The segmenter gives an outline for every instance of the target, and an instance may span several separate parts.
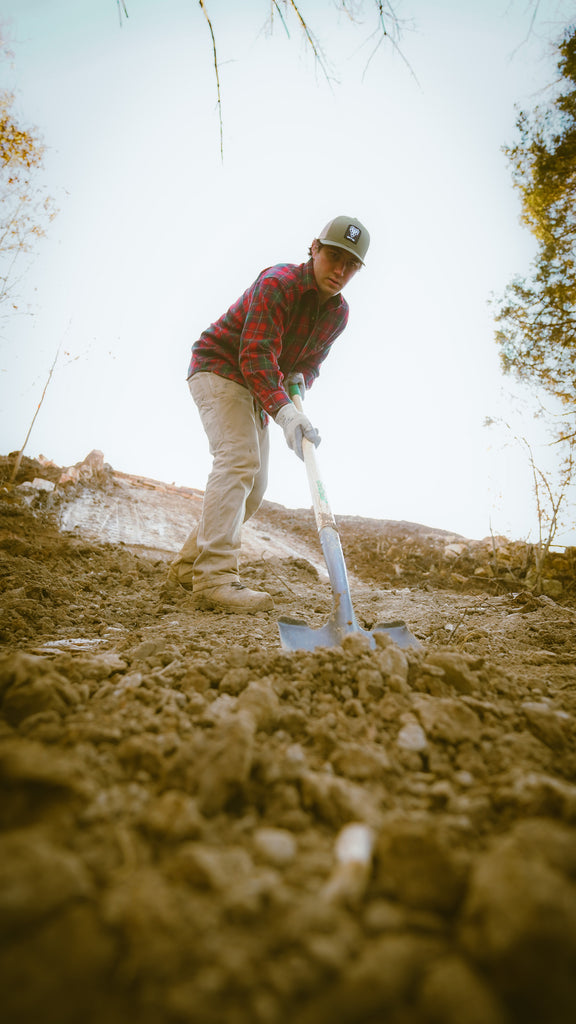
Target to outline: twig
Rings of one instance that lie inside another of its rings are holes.
[[[127,20],[129,16],[126,5],[125,0],[117,0],[117,4],[119,17],[120,26],[122,29],[122,19],[123,15]]]
[[[43,389],[41,397],[27,433],[24,443],[17,455],[10,479],[9,484],[13,485],[20,467],[22,458],[36,420],[41,408],[57,362],[62,344],[62,341],[59,345],[48,375],[46,382]]]
[[[277,578],[288,591],[294,596],[296,596],[296,592],[294,591],[280,574],[276,572],[270,563],[263,554],[261,558],[262,563],[266,566],[267,571],[268,571]]]
[[[279,16],[286,33],[287,37],[290,38],[290,33],[286,22],[282,14],[282,12],[277,0],[272,0],[272,5],[276,10]],[[273,11],[271,17],[271,22],[272,24]]]
[[[420,83],[413,69],[397,43],[387,30],[384,18],[384,5],[382,0],[375,0],[381,29],[381,36],[369,57],[362,76],[363,82],[369,66],[385,38],[387,38],[392,46],[408,69],[411,75],[418,86],[421,89]],[[372,38],[377,33],[375,31],[370,38]],[[391,17],[395,17],[393,13]]]
[[[322,71],[330,88],[332,88],[331,80],[325,63],[325,59],[320,48],[316,43],[312,34],[303,16],[300,11],[298,6],[294,0],[289,0],[290,5],[294,11],[303,29],[309,44],[312,49],[314,56]]]
[[[222,113],[221,96],[219,76],[216,43],[213,28],[211,21],[205,6],[204,0],[198,0],[200,6],[208,24],[212,41],[214,64],[217,89],[217,100],[219,120],[220,138],[220,149],[221,159],[223,162],[223,126]]]

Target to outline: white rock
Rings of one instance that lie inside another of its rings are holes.
[[[275,866],[279,867],[289,864],[294,860],[297,850],[297,843],[292,833],[287,830],[274,828],[260,828],[254,832],[254,844],[259,854],[267,861]]]
[[[396,738],[396,743],[398,747],[405,750],[419,752],[426,749],[428,744],[426,734],[421,726],[415,722],[410,722],[403,726]]]

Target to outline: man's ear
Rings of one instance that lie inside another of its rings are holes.
[[[311,249],[312,256],[316,256],[318,254],[319,250],[319,244],[318,239],[314,239],[311,244],[310,250]]]

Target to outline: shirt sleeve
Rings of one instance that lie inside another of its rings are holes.
[[[282,375],[279,365],[284,336],[289,323],[291,301],[293,301],[290,288],[285,282],[276,277],[265,276],[256,282],[245,319],[240,342],[239,365],[247,386],[253,392],[263,409],[274,416],[281,406],[291,401],[281,384]]]

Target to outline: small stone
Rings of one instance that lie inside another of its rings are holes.
[[[390,768],[390,763],[385,750],[380,747],[376,749],[355,744],[342,744],[332,756],[331,762],[337,772],[342,775],[355,780],[376,779],[382,776],[383,772]]]
[[[428,745],[428,741],[424,729],[416,722],[407,722],[400,730],[396,738],[396,745],[401,749],[409,751],[418,752],[424,751]]]
[[[261,858],[276,867],[283,867],[291,863],[295,858],[297,850],[297,843],[291,832],[285,829],[271,828],[260,828],[255,831],[253,838],[255,849]]]

